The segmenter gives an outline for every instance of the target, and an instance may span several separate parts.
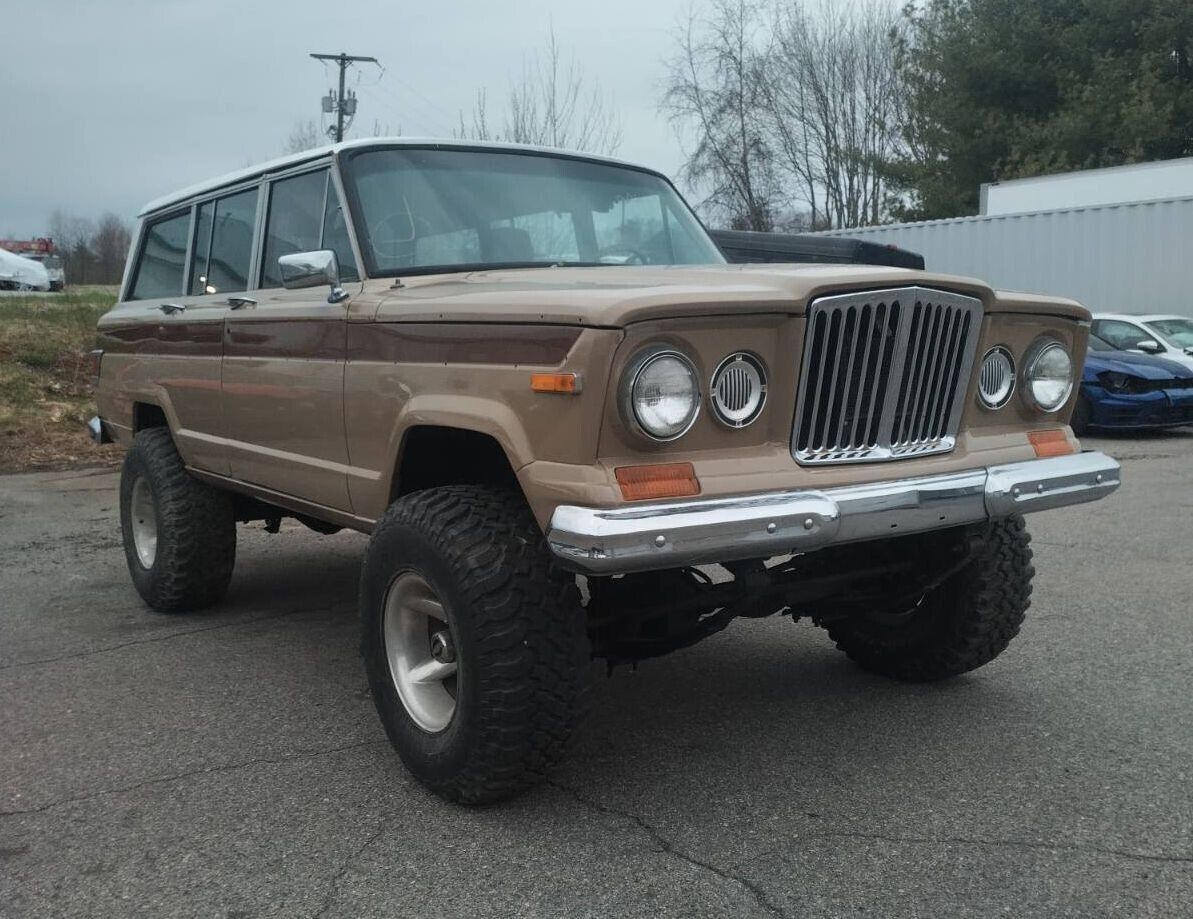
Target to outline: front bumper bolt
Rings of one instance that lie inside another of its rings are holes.
[[[804,520],[803,525],[806,530],[811,530],[814,525],[813,519],[809,517]]]
[[[767,533],[772,534],[776,532],[777,526],[775,522],[769,522],[766,527]]]
[[[655,545],[660,548],[664,546],[666,542],[666,539],[664,535],[661,534],[656,536],[655,541]]]

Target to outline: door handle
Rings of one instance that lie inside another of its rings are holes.
[[[171,303],[163,303],[157,308],[167,315],[172,315],[186,311],[186,306],[181,304]]]
[[[258,301],[256,299],[246,296],[235,296],[229,296],[226,300],[227,304],[233,309],[256,306]]]

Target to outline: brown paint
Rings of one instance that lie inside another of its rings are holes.
[[[127,353],[163,355],[183,355],[197,357],[218,357],[223,353],[223,320],[201,321],[172,321],[144,322],[117,328],[101,328],[97,335],[97,347],[108,353]]]
[[[341,316],[336,318],[303,319],[287,318],[263,319],[236,318],[228,321],[224,357],[318,360],[344,360],[345,321]]]
[[[238,319],[229,322],[224,336],[220,322],[161,323],[102,330],[98,346],[111,353],[174,354],[252,358],[319,360],[344,360],[346,347],[348,360],[394,363],[441,363],[556,366],[563,362],[582,331],[578,328],[549,326],[374,323],[347,323],[340,319]]]
[[[395,363],[484,364],[503,365],[518,364],[556,366],[563,362],[583,330],[574,327],[501,324],[400,323],[379,323],[375,324],[352,324],[348,331],[348,360]]]

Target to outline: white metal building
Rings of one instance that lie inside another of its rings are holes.
[[[1063,188],[1037,194],[1035,201],[1057,200],[1046,195],[1104,197],[1122,196],[1119,184],[1133,194],[1141,188],[1125,169],[1154,175],[1184,176],[1187,169],[1189,181],[1172,179],[1183,193],[1155,199],[1054,208],[1037,208],[1020,212],[831,231],[823,235],[852,237],[906,248],[924,255],[927,269],[974,277],[1000,288],[1074,297],[1093,311],[1161,312],[1193,316],[1193,161],[1173,161],[1184,168],[1164,173],[1159,164],[1075,173]],[[1009,185],[1042,189],[1066,176],[989,186],[987,202],[994,200],[996,187],[1005,191]],[[1004,196],[994,202],[997,209],[1024,199]],[[1084,184],[1093,175],[1093,185]]]
[[[1193,157],[1080,171],[982,184],[980,192],[980,214],[986,216],[1136,202],[1193,196]]]

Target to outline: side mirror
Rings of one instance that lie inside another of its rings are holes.
[[[1153,355],[1162,353],[1166,350],[1160,343],[1154,340],[1142,340],[1134,348],[1144,353]]]
[[[341,303],[349,297],[341,286],[338,262],[335,251],[324,249],[279,256],[278,263],[284,288],[292,290],[310,288],[327,284],[331,288],[328,298],[329,303]]]

